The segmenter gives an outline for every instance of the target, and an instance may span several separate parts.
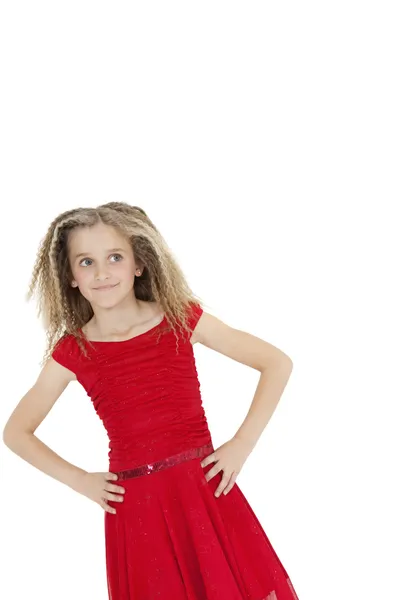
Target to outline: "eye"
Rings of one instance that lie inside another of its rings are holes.
[[[91,261],[91,259],[84,258],[86,259],[84,259],[79,263],[80,265],[85,266],[87,265],[83,265],[81,264],[85,262],[86,261]],[[121,255],[117,253],[118,254],[113,254],[109,256],[114,256],[114,257],[116,256],[122,259],[123,258],[122,255]],[[120,262],[120,260],[115,261],[118,262]]]
[[[91,259],[84,259],[79,263],[80,267],[84,261],[89,260]]]

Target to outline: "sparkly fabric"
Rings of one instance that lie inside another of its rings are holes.
[[[298,600],[295,590],[259,521],[236,482],[227,495],[214,496],[222,477],[222,471],[207,481],[205,475],[213,466],[213,462],[203,468],[200,463],[214,448],[203,407],[192,345],[188,335],[181,333],[177,352],[175,334],[171,331],[158,335],[166,323],[165,316],[161,323],[147,332],[121,342],[93,342],[94,349],[88,346],[91,361],[83,356],[73,336],[67,336],[58,343],[53,353],[53,358],[75,373],[78,381],[85,389],[108,434],[109,442],[109,470],[121,476],[115,484],[124,486],[123,502],[108,500],[109,505],[116,509],[116,514],[104,512],[106,566],[109,600]],[[199,305],[192,305],[186,316],[192,332],[203,311]]]
[[[117,472],[118,478],[120,480],[124,480],[126,479],[156,472],[165,468],[173,466],[182,462],[188,460],[198,457],[203,457],[210,454],[214,451],[212,444],[208,444],[199,448],[193,448],[182,452],[175,455],[150,464],[146,464],[133,469],[125,470]]]

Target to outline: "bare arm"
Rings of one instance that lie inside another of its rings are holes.
[[[193,342],[198,342],[234,360],[259,371],[260,377],[255,394],[245,419],[234,436],[242,439],[253,449],[267,424],[271,418],[290,377],[293,366],[292,360],[283,351],[264,340],[247,332],[233,328],[207,312],[203,312],[192,335]]]
[[[70,381],[75,380],[75,374],[61,365],[51,357],[44,366],[35,383],[22,398],[7,421],[3,431],[3,441],[9,449],[33,466],[55,479],[78,491],[82,476],[87,472],[66,461],[53,451],[36,436],[34,432],[47,415]]]

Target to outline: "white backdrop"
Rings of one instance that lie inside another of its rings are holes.
[[[195,292],[206,301],[206,310],[234,327],[248,331],[278,346],[292,358],[295,367],[278,407],[236,481],[253,507],[302,600],[399,599],[399,382],[398,206],[399,202],[399,41],[394,2],[201,2],[75,2],[38,2],[4,2],[0,11],[1,95],[1,253],[2,379],[0,425],[4,425],[15,405],[37,378],[45,342],[34,304],[24,300],[39,241],[53,218],[63,210],[118,200],[143,207],[168,241]],[[104,513],[101,507],[21,460],[1,444],[1,597],[11,600],[40,596],[41,600],[107,600],[103,527]],[[107,470],[108,439],[84,389],[73,381],[35,433],[63,458],[87,470]],[[196,343],[195,350],[205,410],[216,446],[234,434],[247,413],[260,374]]]

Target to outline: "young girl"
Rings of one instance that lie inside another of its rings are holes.
[[[246,498],[235,481],[271,415],[285,387],[293,365],[282,351],[256,337],[232,328],[205,311],[191,291],[178,264],[155,226],[141,208],[113,201],[95,208],[79,208],[62,213],[52,222],[39,250],[28,294],[28,300],[37,286],[39,297],[39,315],[43,314],[48,342],[39,377],[15,409],[4,429],[3,438],[8,447],[33,465],[99,504],[105,510],[105,551],[109,599],[118,600],[298,600],[294,587]],[[89,473],[69,463],[35,440],[34,432],[70,381],[76,380],[84,387],[109,436],[109,471]],[[219,447],[214,448],[203,408],[193,349],[196,342],[261,371],[260,381],[251,409],[235,436]]]

